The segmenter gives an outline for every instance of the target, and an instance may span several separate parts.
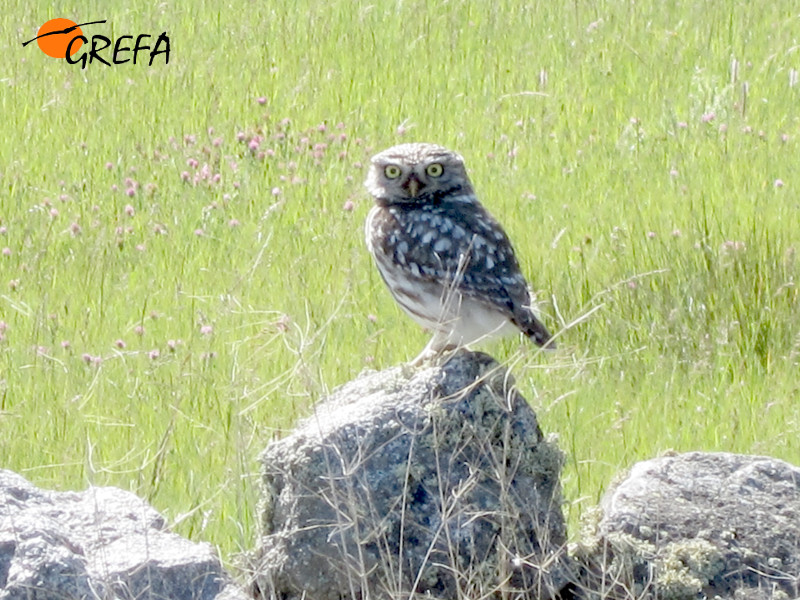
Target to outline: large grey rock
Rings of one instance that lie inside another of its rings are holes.
[[[636,464],[625,478],[604,497],[593,540],[585,540],[582,555],[588,569],[582,587],[590,597],[617,598],[731,598],[800,598],[800,469],[785,462],[772,458],[719,453],[695,452],[650,460]]]
[[[245,598],[222,567],[217,556],[208,544],[193,543],[168,531],[163,518],[143,500],[131,493],[112,487],[92,487],[82,492],[56,492],[39,489],[18,474],[0,469],[0,600],[157,600],[237,600]]]
[[[268,446],[262,456],[265,497],[256,589],[266,597],[314,600],[403,597],[419,592],[440,598],[472,597],[551,598],[568,582],[570,572],[559,480],[562,456],[556,446],[544,439],[533,411],[515,390],[509,374],[487,355],[461,352],[441,367],[418,369],[399,367],[364,375],[343,386],[315,407],[315,414],[299,425],[289,436]]]

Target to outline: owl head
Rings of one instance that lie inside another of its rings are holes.
[[[394,146],[381,152],[372,157],[369,171],[364,185],[373,196],[378,204],[426,203],[430,202],[435,203],[455,195],[473,194],[472,187],[467,175],[462,157],[456,153],[438,145],[427,143],[411,143]]]

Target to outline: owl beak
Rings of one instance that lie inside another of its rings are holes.
[[[421,182],[413,175],[411,175],[403,186],[407,191],[411,197],[416,198],[422,186]]]

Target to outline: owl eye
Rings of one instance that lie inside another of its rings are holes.
[[[384,172],[387,178],[394,179],[398,178],[401,174],[401,170],[399,166],[395,165],[389,165],[385,167]]]
[[[444,168],[440,163],[433,163],[428,165],[426,169],[427,174],[432,177],[439,177],[443,174]]]

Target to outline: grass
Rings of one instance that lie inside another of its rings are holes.
[[[510,364],[523,393],[568,454],[564,485],[570,523],[597,501],[617,471],[669,449],[764,453],[797,462],[800,450],[798,279],[798,93],[800,21],[791,2],[729,4],[598,1],[547,4],[451,2],[250,2],[210,3],[85,2],[35,8],[14,0],[0,18],[6,57],[0,78],[4,138],[0,152],[0,464],[47,488],[78,489],[90,484],[121,486],[145,497],[189,538],[213,542],[226,559],[253,546],[257,530],[256,454],[329,391],[367,368],[385,368],[415,356],[427,338],[391,301],[364,247],[361,226],[371,203],[360,186],[370,154],[400,141],[434,141],[461,151],[484,203],[505,224],[553,329],[578,321],[561,334],[561,351],[542,357],[518,339],[483,348]],[[40,24],[51,17],[109,21],[84,33],[170,35],[169,65],[69,66],[20,43],[34,36]]]

